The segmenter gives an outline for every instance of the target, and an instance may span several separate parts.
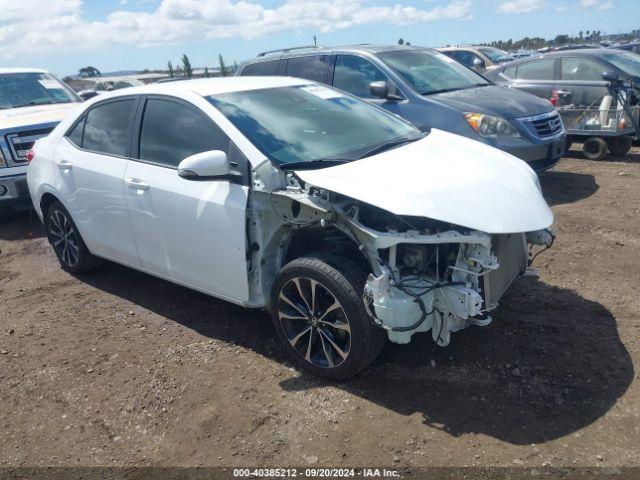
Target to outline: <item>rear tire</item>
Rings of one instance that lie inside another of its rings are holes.
[[[346,259],[320,253],[295,259],[286,265],[276,277],[272,291],[272,318],[279,337],[284,347],[296,363],[316,375],[332,380],[342,381],[354,377],[378,356],[386,341],[386,332],[367,314],[362,298],[363,289],[367,274],[360,266]]]
[[[628,136],[623,136],[619,137],[615,137],[608,139],[608,149],[611,154],[620,156],[625,155],[629,152],[632,147],[633,143],[632,137]]]
[[[607,144],[603,138],[599,137],[589,137],[584,141],[583,146],[583,153],[584,157],[590,160],[594,160],[598,161],[604,159],[608,153],[608,149]]]
[[[77,273],[86,272],[95,269],[102,263],[101,260],[90,253],[81,237],[79,232],[69,213],[59,201],[54,201],[49,206],[45,215],[45,226],[48,239],[54,250],[63,269],[71,273]]]

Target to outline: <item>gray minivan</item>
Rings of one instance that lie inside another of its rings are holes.
[[[553,166],[562,156],[565,150],[565,131],[557,111],[549,102],[526,93],[498,86],[452,59],[432,49],[410,46],[389,46],[357,45],[345,47],[305,47],[263,52],[256,58],[242,64],[236,74],[244,76],[280,75],[298,77],[328,84],[378,105],[408,120],[421,129],[437,128],[478,140],[508,152],[524,160],[536,171],[543,171]]]

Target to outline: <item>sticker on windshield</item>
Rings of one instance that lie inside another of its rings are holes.
[[[46,79],[40,79],[42,80],[38,80],[38,81],[42,86],[43,87],[48,90],[60,90],[61,88],[60,84],[54,80]]]
[[[301,89],[318,97],[324,99],[341,98],[345,96],[336,91],[326,87],[318,85],[314,85],[312,86],[302,87]]]

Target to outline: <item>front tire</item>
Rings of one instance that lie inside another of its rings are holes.
[[[81,237],[79,232],[69,213],[60,202],[55,201],[49,205],[46,212],[45,219],[45,225],[48,239],[54,250],[63,269],[71,273],[77,273],[86,272],[95,269],[102,261],[90,253]]]
[[[278,335],[284,346],[295,362],[316,375],[333,380],[345,380],[353,377],[372,362],[384,346],[386,338],[386,332],[376,324],[367,313],[362,300],[362,293],[367,274],[361,267],[345,259],[318,254],[298,258],[287,264],[276,277],[272,291],[272,318]]]
[[[606,157],[608,152],[608,148],[607,144],[603,138],[599,137],[589,137],[584,141],[583,146],[583,153],[584,157],[588,159],[597,161],[602,160]]]

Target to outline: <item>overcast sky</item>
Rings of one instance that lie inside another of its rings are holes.
[[[227,63],[240,62],[263,50],[312,43],[315,34],[321,44],[330,45],[353,43],[394,43],[401,37],[417,45],[434,46],[536,36],[551,38],[560,33],[577,34],[581,30],[600,30],[609,34],[640,28],[640,0],[278,0],[0,0],[0,66],[42,67],[61,75],[76,73],[80,67],[91,65],[103,71],[165,68],[168,59],[177,64],[182,53],[188,53],[193,66],[216,66],[218,54],[222,53]]]

